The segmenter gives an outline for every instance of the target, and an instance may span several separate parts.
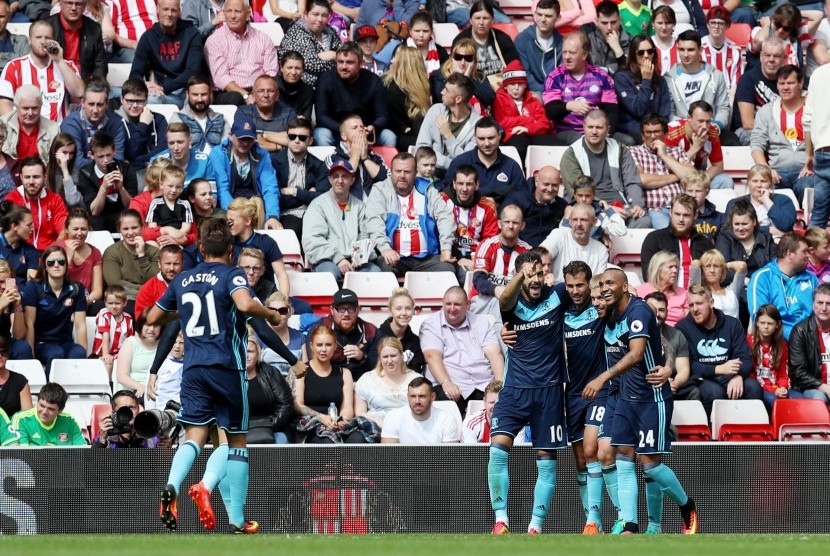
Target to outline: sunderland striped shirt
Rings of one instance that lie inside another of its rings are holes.
[[[726,38],[725,44],[719,49],[713,46],[710,41],[708,36],[702,37],[702,58],[704,62],[712,65],[723,74],[729,89],[735,86],[743,73],[743,58],[739,47],[733,42]]]
[[[103,355],[103,333],[109,333],[109,354],[113,356],[117,355],[121,347],[128,337],[134,335],[133,320],[131,316],[126,313],[122,313],[122,319],[119,323],[108,309],[104,308],[98,314],[96,318],[96,329],[92,352],[99,357]]]
[[[402,257],[420,257],[428,254],[427,240],[422,226],[423,222],[421,217],[426,210],[426,197],[415,188],[409,195],[403,196],[398,195],[397,198],[400,205],[400,218],[397,229],[393,232],[392,241],[392,248]]]
[[[0,78],[9,82],[15,91],[23,85],[31,84],[37,86],[42,92],[43,105],[41,111],[42,116],[58,123],[66,117],[70,98],[66,90],[63,76],[61,71],[52,60],[43,68],[37,67],[30,55],[10,60],[5,67]],[[66,60],[67,64],[76,74],[80,74],[77,65],[70,60]]]
[[[475,255],[477,249],[481,242],[499,234],[498,217],[494,201],[488,197],[482,197],[477,204],[469,208],[460,207],[445,193],[441,193],[441,198],[446,204],[448,208],[453,215],[456,228],[454,246],[462,257],[472,259]]]
[[[116,32],[120,37],[132,40],[138,40],[144,32],[151,28],[157,20],[157,15],[156,2],[152,0],[109,0],[107,3],[111,10],[111,16]]]
[[[511,280],[515,273],[515,261],[519,254],[533,249],[529,244],[521,240],[511,249],[502,245],[500,236],[494,236],[482,242],[477,249],[473,269],[486,271],[488,280],[495,285],[505,285]],[[475,297],[478,293],[473,286],[470,297]]]

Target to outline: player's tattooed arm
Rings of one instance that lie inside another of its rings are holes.
[[[628,353],[621,358],[616,364],[602,373],[586,385],[583,391],[583,399],[592,400],[607,382],[622,375],[639,362],[643,360],[648,339],[644,337],[640,337],[629,340]]]

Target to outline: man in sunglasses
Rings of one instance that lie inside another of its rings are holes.
[[[328,173],[325,163],[310,153],[309,148],[313,141],[313,127],[308,119],[300,117],[288,122],[286,135],[288,142],[286,147],[270,154],[280,189],[280,207],[282,224],[287,229],[294,230],[298,238],[302,238],[303,216],[310,202],[329,188]]]
[[[337,347],[331,361],[333,366],[349,369],[354,377],[355,382],[365,373],[371,370],[375,364],[377,328],[359,317],[360,309],[359,300],[354,291],[347,289],[340,289],[333,296],[330,315],[324,318],[320,324],[330,328],[334,331],[337,342]]]

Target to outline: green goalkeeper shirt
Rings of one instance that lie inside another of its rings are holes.
[[[18,435],[18,444],[26,446],[85,446],[86,442],[76,421],[71,415],[64,413],[59,414],[51,426],[46,426],[39,420],[36,406],[34,408],[15,414],[12,425]]]
[[[0,407],[0,446],[9,446],[18,442],[17,434],[4,410]]]

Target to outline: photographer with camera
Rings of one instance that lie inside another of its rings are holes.
[[[92,446],[98,448],[142,448],[169,447],[173,444],[170,436],[159,436],[147,439],[139,437],[136,433],[134,422],[136,417],[139,413],[139,405],[138,400],[133,392],[128,390],[120,390],[114,394],[111,402],[113,411],[111,415],[106,415],[99,420],[100,433],[93,439]]]
[[[130,163],[115,158],[116,151],[114,137],[105,131],[98,130],[90,139],[90,149],[92,161],[81,167],[79,171],[78,189],[91,215],[90,224],[94,230],[116,231],[116,222],[120,213],[129,206],[132,199],[138,192],[136,172]]]

